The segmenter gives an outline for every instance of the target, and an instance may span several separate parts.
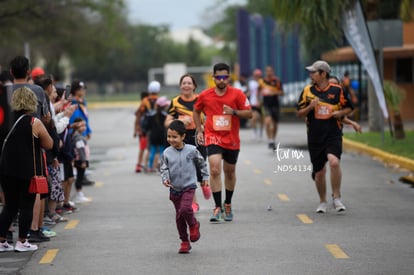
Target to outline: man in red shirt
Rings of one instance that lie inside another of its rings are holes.
[[[235,186],[236,180],[235,170],[240,147],[239,128],[240,130],[240,118],[248,119],[252,117],[252,113],[249,101],[243,92],[239,89],[229,86],[230,70],[229,66],[224,63],[217,63],[213,69],[213,76],[215,87],[204,90],[199,96],[194,106],[193,116],[197,132],[197,141],[207,147],[207,152],[210,170],[210,183],[212,190],[215,203],[215,208],[213,214],[210,219],[211,222],[217,222],[222,220],[222,194],[221,170],[223,169],[225,180],[226,197],[224,203],[225,212],[224,221],[232,221],[233,215],[231,205],[231,201]],[[206,120],[204,126],[204,130],[201,122],[201,113],[206,114]]]

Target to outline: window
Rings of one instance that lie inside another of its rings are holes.
[[[414,68],[413,70],[414,65],[413,58],[406,58],[402,59],[397,59],[396,62],[396,76],[395,78],[397,83],[412,83],[414,79]]]

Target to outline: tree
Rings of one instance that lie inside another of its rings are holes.
[[[394,137],[397,139],[405,139],[405,134],[402,119],[400,112],[400,105],[403,100],[405,96],[405,91],[398,87],[394,82],[388,81],[384,81],[384,93],[385,97],[388,107],[392,113],[392,120],[394,128]]]

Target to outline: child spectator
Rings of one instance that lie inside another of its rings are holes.
[[[176,212],[176,223],[179,236],[182,242],[179,249],[179,253],[189,253],[191,249],[190,241],[195,243],[200,237],[200,224],[195,217],[192,206],[193,199],[197,185],[197,170],[199,170],[203,178],[201,185],[208,186],[208,175],[207,165],[203,157],[195,146],[183,143],[185,137],[186,129],[184,123],[179,120],[175,120],[168,126],[167,135],[167,141],[171,146],[165,149],[161,158],[161,167],[160,167],[162,182],[165,186],[170,188],[170,199],[174,204]],[[188,239],[187,225],[189,226],[190,235]]]
[[[87,138],[81,134],[86,130],[86,122],[81,118],[79,117],[74,120],[72,138],[72,142],[75,154],[75,158],[74,165],[76,169],[77,173],[75,182],[76,194],[74,198],[74,203],[83,203],[88,202],[91,200],[86,197],[82,191],[82,181],[83,183],[86,168],[89,166],[89,148],[87,144]]]

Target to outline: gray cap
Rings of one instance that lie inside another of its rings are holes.
[[[323,71],[329,73],[331,72],[331,69],[329,65],[326,61],[319,60],[315,62],[310,66],[308,66],[307,65],[306,70],[310,72]]]

